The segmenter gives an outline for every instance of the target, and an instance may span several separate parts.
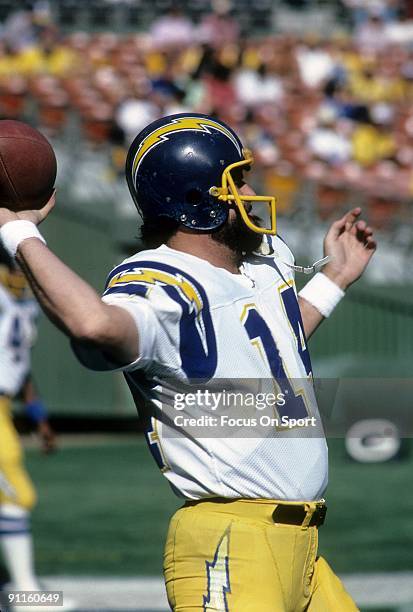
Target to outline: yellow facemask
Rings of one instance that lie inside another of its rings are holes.
[[[220,200],[230,203],[235,202],[243,220],[249,229],[260,234],[267,234],[276,235],[276,197],[270,196],[244,195],[239,193],[231,172],[236,169],[250,167],[254,161],[252,154],[248,149],[243,149],[244,160],[232,164],[226,167],[222,175],[221,187],[213,186],[209,191],[210,195],[216,197]],[[260,227],[254,223],[248,215],[244,204],[248,202],[256,202],[265,203],[268,207],[270,222],[270,228]]]

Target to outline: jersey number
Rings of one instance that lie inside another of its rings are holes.
[[[12,321],[9,335],[9,339],[8,344],[13,350],[13,361],[18,362],[22,359],[21,351],[23,340],[23,335],[22,324],[21,319],[17,316],[15,316]]]
[[[280,294],[286,317],[287,317],[293,333],[296,338],[298,351],[306,371],[307,375],[311,375],[312,369],[311,362],[303,330],[303,325],[299,306],[295,292],[292,286],[285,285],[280,289]]]
[[[285,406],[276,406],[280,417],[286,417],[292,419],[306,418],[308,414],[304,400],[302,391],[296,393],[293,388],[291,382],[286,373],[278,349],[268,326],[256,309],[254,305],[248,305],[246,313],[243,320],[243,324],[252,344],[254,344],[259,350],[264,352],[273,376],[285,397]]]

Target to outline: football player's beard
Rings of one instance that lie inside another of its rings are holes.
[[[237,216],[230,220],[211,234],[212,239],[217,242],[225,245],[235,252],[240,259],[251,254],[259,249],[262,239],[262,235],[250,229],[243,220],[239,211],[235,210]],[[259,226],[263,223],[257,215],[248,215],[253,223]]]

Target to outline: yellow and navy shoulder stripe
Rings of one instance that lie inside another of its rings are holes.
[[[173,295],[176,291],[182,298],[198,315],[201,313],[205,300],[207,303],[205,292],[200,284],[196,281],[191,276],[184,274],[178,269],[172,266],[156,262],[146,261],[123,264],[112,271],[107,280],[104,295],[116,293],[125,293],[147,297],[149,290],[155,286],[159,286],[164,288],[167,294]]]
[[[16,299],[20,301],[26,301],[32,299],[34,299],[27,280],[20,270],[12,270],[7,266],[0,265],[0,285],[4,287],[8,293],[12,295]]]
[[[171,265],[148,260],[124,263],[110,272],[103,296],[119,293],[149,298],[150,292],[155,286],[161,287],[165,294],[181,307],[182,313],[179,324],[180,334],[180,344],[179,348],[182,362],[182,368],[190,378],[209,378],[215,370],[217,362],[216,340],[210,310],[208,297],[202,285],[190,275]],[[155,310],[157,305],[154,303]]]

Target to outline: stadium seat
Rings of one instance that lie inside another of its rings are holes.
[[[0,83],[0,113],[3,118],[14,119],[20,119],[23,117],[25,109],[27,88],[27,83],[25,79],[16,75],[3,79]]]

